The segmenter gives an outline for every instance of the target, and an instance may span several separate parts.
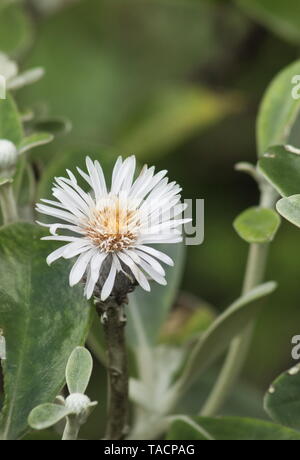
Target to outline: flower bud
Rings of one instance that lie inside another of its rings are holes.
[[[0,139],[0,177],[8,178],[12,177],[15,171],[18,157],[18,152],[16,147],[11,141],[4,139]]]
[[[85,395],[80,393],[74,393],[72,394],[66,398],[65,404],[66,408],[71,410],[70,411],[74,414],[79,415],[83,413],[88,410],[91,404],[91,402],[89,398]]]

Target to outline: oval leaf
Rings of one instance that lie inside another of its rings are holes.
[[[267,179],[279,193],[281,196],[289,196],[297,194],[300,192],[300,151],[290,146],[278,146],[268,149],[267,153],[259,160],[259,169]]]
[[[0,139],[7,139],[17,145],[21,142],[22,136],[22,126],[20,117],[16,106],[14,101],[8,93],[6,99],[0,99]]]
[[[168,440],[212,440],[224,441],[233,440],[237,441],[272,440],[300,440],[300,433],[285,427],[261,420],[236,417],[226,417],[214,418],[197,417],[193,418],[183,418],[175,421],[171,427],[167,436]]]
[[[279,213],[286,219],[290,222],[298,227],[300,227],[300,195],[295,195],[287,198],[283,198],[278,202],[276,206]]]
[[[92,357],[90,353],[86,348],[82,347],[77,347],[72,353],[68,361],[66,371],[66,379],[68,387],[70,394],[75,393],[80,393],[84,394],[88,385],[91,375],[93,367],[93,362]]]
[[[28,418],[28,422],[31,427],[36,430],[43,430],[48,428],[54,425],[68,415],[69,411],[66,407],[61,405],[55,404],[46,403],[38,406],[32,410]]]
[[[277,378],[270,388],[265,397],[264,405],[267,412],[273,420],[289,427],[300,430],[300,365],[297,365]]]
[[[224,95],[216,94],[204,88],[196,87],[192,88],[190,84],[187,87],[181,86],[158,92],[157,96],[151,97],[151,104],[146,113],[141,116],[138,123],[135,123],[132,128],[119,142],[124,151],[133,151],[139,159],[152,157],[160,155],[171,150],[196,131],[204,130],[211,125],[216,123],[232,112],[236,112],[241,104],[241,102],[236,94]]]
[[[267,243],[273,240],[277,232],[281,222],[280,218],[276,212],[270,209],[257,207],[253,207],[240,214],[234,222],[234,228],[242,239],[249,243]]]
[[[54,138],[55,137],[51,134],[47,133],[34,133],[36,134],[31,134],[30,136],[23,138],[19,146],[19,153],[25,153],[25,152],[30,150],[33,148],[50,143]]]
[[[300,61],[297,61],[282,71],[273,81],[267,91],[263,100],[260,110],[257,123],[257,143],[259,156],[263,155],[269,147],[287,143],[294,123],[298,114],[300,106],[300,99],[293,98],[292,93],[293,89],[292,78],[296,75],[300,75]]]
[[[54,400],[63,385],[67,360],[75,347],[84,343],[90,324],[91,309],[83,296],[83,287],[69,288],[68,277],[71,263],[60,261],[50,268],[45,261],[46,257],[56,246],[39,240],[45,233],[34,225],[22,223],[4,227],[0,232],[0,327],[6,340],[6,359],[3,363],[5,403],[0,418],[0,439],[18,439],[26,432],[28,415],[32,409],[38,405]]]
[[[1,50],[10,54],[22,51],[22,50],[28,46],[32,37],[32,27],[29,18],[25,12],[25,10],[19,3],[21,2],[9,1],[4,1],[2,0],[0,6],[0,36]]]

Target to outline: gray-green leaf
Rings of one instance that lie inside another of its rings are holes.
[[[62,388],[65,377],[65,370],[68,358],[75,347],[83,344],[90,326],[91,309],[84,297],[81,285],[70,289],[68,282],[70,263],[61,260],[49,268],[45,260],[47,256],[57,245],[39,240],[46,233],[35,225],[20,223],[1,228],[0,234],[0,327],[6,340],[6,359],[3,363],[5,400],[0,419],[0,440],[17,440],[27,431],[27,419],[30,412],[36,406],[53,400]]]
[[[84,394],[88,385],[91,375],[93,366],[93,362],[92,357],[90,353],[86,348],[82,347],[77,347],[72,353],[68,361],[66,369],[66,379],[69,391],[70,394],[75,393],[80,393]]]
[[[276,146],[269,149],[259,161],[259,169],[276,190],[283,196],[291,196],[300,193],[300,151],[290,146]]]
[[[70,411],[64,406],[56,404],[47,403],[38,406],[32,410],[28,418],[28,422],[31,427],[36,430],[43,430],[48,428],[54,425],[68,415]]]
[[[265,397],[264,405],[267,412],[273,420],[296,430],[300,430],[300,365],[298,364],[287,372],[284,373],[277,378],[271,386]]]
[[[7,99],[0,99],[0,139],[5,139],[9,140],[18,146],[22,138],[22,126],[20,117],[15,103],[11,96],[7,93]]]
[[[281,220],[279,215],[274,210],[258,207],[252,207],[238,216],[234,222],[234,228],[242,239],[249,243],[267,243],[273,240],[279,228]]]
[[[279,213],[286,219],[290,222],[298,227],[300,227],[300,195],[295,195],[287,198],[283,198],[278,202],[276,206]]]
[[[22,139],[22,140],[19,146],[19,153],[25,153],[25,152],[30,150],[33,148],[50,143],[54,138],[55,137],[51,134],[47,133],[35,133]]]
[[[288,143],[289,138],[292,128],[300,109],[300,99],[293,98],[292,93],[293,89],[292,78],[296,75],[300,75],[300,61],[297,61],[285,69],[273,80],[268,89],[263,100],[260,110],[257,123],[257,137],[258,155],[261,156],[266,152],[269,147],[276,145],[284,144]]]
[[[214,440],[223,441],[228,440],[234,441],[274,440],[300,440],[300,433],[285,427],[261,420],[255,419],[235,417],[208,418],[202,417],[186,418],[182,417],[174,422],[169,431],[167,437],[168,440]]]

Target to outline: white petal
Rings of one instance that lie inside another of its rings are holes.
[[[61,219],[64,221],[76,224],[78,223],[78,218],[74,215],[68,212],[46,206],[41,204],[38,204],[36,208],[38,212],[44,214]]]
[[[117,272],[124,272],[123,268],[122,267],[119,259],[116,254],[113,254],[112,257],[113,257],[113,261],[117,270]]]
[[[50,254],[48,256],[46,260],[47,264],[50,265],[55,261],[60,258],[62,257],[63,253],[68,245],[68,244],[57,249]]]
[[[112,261],[110,272],[103,286],[101,293],[101,300],[104,301],[109,297],[113,289],[115,281],[115,279],[117,271],[114,263]]]
[[[79,218],[77,219],[84,219],[87,215],[89,211],[88,207],[87,210],[83,210],[79,203],[77,202],[75,197],[71,197],[63,190],[57,188],[53,190],[53,196],[54,196],[61,201],[60,202],[65,206],[65,209],[67,209],[73,214]]]
[[[113,169],[112,175],[111,190],[115,181],[115,179],[123,162],[121,156],[119,156],[117,160]]]
[[[69,236],[58,235],[54,236],[48,236],[40,238],[43,240],[58,241],[74,242],[83,239],[78,237],[73,236]]]
[[[111,192],[116,195],[123,189],[123,185],[127,178],[128,179],[132,181],[134,171],[134,169],[132,174],[132,168],[133,164],[132,157],[128,157],[123,163],[118,170],[118,171],[115,175],[112,183]],[[135,167],[135,162],[134,165]]]
[[[69,282],[71,287],[77,284],[82,278],[86,271],[88,265],[95,251],[96,250],[92,249],[80,255],[72,268],[71,273],[70,271]]]
[[[49,228],[50,233],[54,236],[57,235],[57,230],[60,229],[64,229],[69,230],[73,232],[81,235],[84,233],[82,229],[82,228],[79,227],[74,225],[64,224],[45,224],[38,221],[35,221],[40,225]]]
[[[91,197],[89,193],[87,193],[76,183],[74,183],[74,181],[69,180],[63,177],[61,177],[56,180],[59,182],[59,183],[61,187],[63,182],[64,183],[74,188],[75,192],[81,197],[88,206],[88,207],[95,206],[95,202],[94,201]]]
[[[167,255],[166,254],[151,247],[143,245],[137,245],[136,248],[148,253],[155,257],[159,259],[168,265],[173,266],[174,266],[174,261]]]
[[[137,180],[136,182],[133,186],[130,193],[131,196],[135,196],[141,200],[142,200],[145,195],[144,193],[148,188],[152,181],[155,168],[153,167],[152,167],[147,170],[147,172],[144,177],[139,179],[139,183]]]
[[[167,285],[167,282],[164,277],[159,274],[147,263],[141,260],[140,265],[153,280],[162,285]]]
[[[96,281],[92,278],[91,273],[91,268],[89,268],[87,276],[87,279],[85,287],[85,294],[87,299],[89,300],[93,295],[94,289],[95,289]]]
[[[103,193],[101,185],[99,178],[98,172],[95,165],[89,157],[87,157],[86,160],[86,164],[90,177],[92,185],[93,190],[94,190],[96,201],[100,199],[102,197]]]
[[[41,199],[40,201],[44,203],[51,204],[49,205],[55,206],[62,209],[65,209],[65,207],[59,202],[51,200],[45,199]],[[37,204],[37,207],[41,205],[39,204]]]
[[[107,193],[107,188],[105,178],[102,167],[98,161],[95,161],[95,166],[97,170],[99,180],[101,188],[103,195],[106,195]]]
[[[148,178],[150,179],[144,182],[146,183],[139,189],[138,194],[140,199],[142,200],[154,189],[155,189],[162,180],[167,173],[167,170],[163,170],[158,173],[152,177]]]
[[[131,259],[129,255],[122,252],[118,252],[118,257],[129,267],[133,274],[136,280],[144,290],[149,291],[151,290],[149,283],[147,279],[143,273],[137,266],[132,259]]]
[[[127,195],[129,193],[132,186],[134,176],[136,167],[136,159],[134,155],[129,158],[130,165],[129,163],[129,165],[127,175],[124,181],[122,188],[122,190],[126,192]]]
[[[68,185],[62,180],[58,179],[56,179],[59,186],[65,193],[71,201],[73,206],[75,206],[84,213],[87,214],[89,211],[90,206],[85,199],[84,200],[79,191],[79,190],[84,193],[80,188],[78,185],[75,190]]]
[[[103,252],[101,252],[98,250],[96,254],[93,257],[91,261],[91,275],[93,279],[96,283],[98,280],[100,275],[100,271],[103,263],[107,256],[107,253]]]
[[[146,235],[142,236],[139,240],[140,243],[151,244],[161,244],[178,243],[183,241],[183,237],[176,234],[162,234],[160,235]]]
[[[77,170],[79,173],[89,185],[92,189],[92,183],[91,179],[88,174],[84,173],[81,169],[77,167]]]
[[[69,177],[71,181],[74,185],[77,185],[77,180],[74,174],[68,169],[66,171],[69,176]]]
[[[81,254],[82,253],[87,251],[91,248],[92,244],[87,240],[83,239],[79,239],[78,241],[70,243],[67,246],[64,252],[63,257],[66,259],[70,259]]]
[[[165,271],[158,261],[157,261],[152,257],[149,255],[144,253],[144,252],[137,250],[134,251],[140,256],[141,260],[142,259],[148,263],[157,273],[164,277],[165,275]]]

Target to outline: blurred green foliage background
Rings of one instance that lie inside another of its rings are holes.
[[[169,170],[169,176],[182,184],[185,198],[205,198],[205,243],[201,246],[189,246],[182,289],[207,302],[220,311],[239,295],[247,253],[247,246],[235,233],[232,226],[233,219],[245,208],[256,203],[258,198],[256,186],[250,178],[233,170],[237,161],[256,162],[255,123],[260,100],[267,86],[276,73],[299,56],[300,32],[300,5],[298,0],[140,0],[93,0],[63,1],[30,0],[14,3],[10,10],[0,17],[0,48],[18,59],[23,69],[33,66],[44,66],[46,77],[38,83],[18,93],[18,102],[23,109],[34,106],[41,120],[46,117],[66,116],[74,127],[68,134],[58,137],[55,142],[34,152],[34,160],[41,170],[58,158],[67,158],[70,169],[87,153],[100,152],[103,157],[135,153],[140,160]],[[279,290],[270,299],[259,320],[244,377],[260,390],[265,390],[273,378],[290,364],[291,337],[300,333],[299,279],[300,269],[300,236],[297,229],[284,222],[272,250],[267,278],[279,281]],[[15,49],[15,34],[22,34],[22,48]],[[91,390],[91,398],[99,399],[99,388]],[[296,146],[300,144],[297,124],[294,134]],[[105,380],[103,369],[99,365],[96,371]]]

